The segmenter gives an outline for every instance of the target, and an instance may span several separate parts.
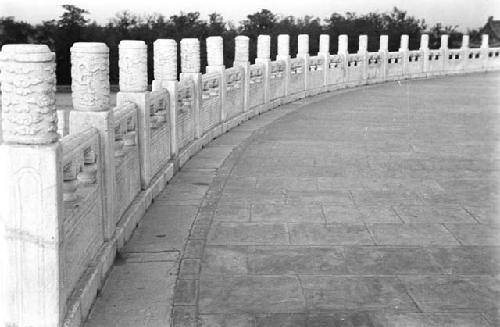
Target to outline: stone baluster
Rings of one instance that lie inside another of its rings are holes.
[[[200,41],[196,38],[186,38],[181,40],[181,69],[180,80],[192,80],[194,83],[194,90],[192,106],[193,114],[193,120],[195,132],[195,139],[199,138],[201,135],[199,119],[200,109],[202,98],[202,75],[200,71]],[[216,57],[211,55],[212,59]],[[221,62],[218,58],[216,61]]]
[[[360,84],[366,84],[367,78],[367,69],[368,63],[367,65],[368,58],[367,54],[368,40],[368,36],[366,35],[359,35],[358,44],[358,55],[362,56],[362,81],[360,81]]]
[[[56,82],[55,71],[55,55],[46,45],[31,45],[17,44],[3,46],[0,58],[2,69],[1,79],[3,114],[2,125],[4,143],[0,145],[0,213],[2,224],[0,231],[0,264],[3,277],[0,283],[0,296],[3,300],[0,315],[4,326],[61,326],[62,316],[65,311],[65,302],[62,298],[62,237],[64,213],[63,204],[62,147],[58,141],[55,99]]]
[[[105,239],[109,241],[115,232],[117,221],[115,214],[115,159],[114,155],[115,139],[113,114],[110,105],[109,64],[109,48],[103,43],[80,42],[72,44],[71,53],[71,65],[73,109],[70,113],[70,133],[75,133],[94,126],[100,133],[100,152],[103,156],[100,167],[102,174],[104,213],[105,221],[103,222]]]
[[[249,102],[250,76],[249,50],[249,37],[241,35],[235,38],[235,57],[234,66],[243,67],[245,76],[244,83],[244,112],[248,111],[249,107]]]
[[[285,61],[285,76],[284,80],[285,86],[285,99],[289,94],[290,72],[291,67],[290,60],[290,36],[287,34],[279,34],[277,40],[278,45],[277,54],[277,60]]]
[[[263,71],[263,75],[264,81],[263,80],[264,92],[264,110],[268,109],[270,105],[270,72],[271,68],[270,51],[270,46],[271,40],[269,35],[259,35],[257,42],[257,57],[255,61],[256,64],[260,64],[264,67]]]
[[[144,191],[148,187],[153,177],[151,158],[151,110],[150,106],[151,94],[148,90],[147,53],[147,46],[144,41],[122,40],[119,45],[119,77],[120,91],[117,95],[117,105],[121,106],[128,102],[136,103],[138,110],[137,116],[138,128],[137,127],[138,135],[133,132],[127,132],[123,137],[124,145],[133,146],[138,139],[140,155],[140,165],[141,187]],[[172,74],[171,71],[166,74]]]
[[[305,34],[299,34],[298,37],[298,49],[297,58],[302,58],[304,62],[304,86],[306,93],[309,87],[309,78],[310,74],[309,69],[309,57],[310,59],[309,50],[309,35]]]
[[[328,73],[329,69],[330,51],[330,35],[326,34],[321,34],[320,37],[319,49],[318,56],[321,56],[323,59],[323,66],[324,80],[323,85],[326,87],[328,84]]]
[[[430,55],[429,46],[429,35],[427,34],[423,34],[421,35],[420,46],[420,50],[422,54],[423,60],[423,75],[425,76],[428,74],[429,70],[429,53]]]
[[[219,118],[221,122],[225,121],[227,114],[227,108],[224,107],[227,89],[226,90],[225,66],[223,62],[223,38],[220,36],[207,37],[206,41],[207,61],[208,65],[206,68],[206,72],[209,73],[214,72],[220,74],[220,82],[219,89],[220,103],[221,109]],[[241,56],[244,54],[238,54]]]
[[[446,74],[448,69],[449,55],[448,41],[449,39],[448,35],[444,34],[445,35],[441,35],[441,43],[440,47],[442,63],[442,68],[443,74]]]
[[[403,34],[402,36],[401,34],[399,53],[401,54],[402,60],[402,64],[403,68],[402,70],[402,74],[401,79],[407,78],[408,71],[409,53],[409,35]]]
[[[178,86],[177,75],[177,41],[170,39],[159,39],[154,42],[154,79],[152,86],[154,91],[162,89],[167,89],[169,96],[169,107],[170,129],[170,143],[171,159],[178,153],[176,119],[177,111],[177,90]]]
[[[380,58],[382,65],[381,64],[382,73],[381,80],[384,81],[387,79],[387,69],[388,63],[387,65],[388,49],[388,35],[380,35],[379,44],[379,52],[378,50],[381,60]]]

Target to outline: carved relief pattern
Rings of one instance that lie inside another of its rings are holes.
[[[208,65],[211,66],[221,66],[224,64],[223,61],[223,41],[222,37],[218,36],[214,37],[210,37],[206,39],[207,59]]]
[[[243,72],[239,69],[236,67],[232,67],[234,68],[227,69],[226,72],[226,88],[227,92],[234,90],[240,89],[242,87],[243,77]]]
[[[143,41],[136,41],[143,43],[143,47],[136,46],[134,47],[127,47],[120,44],[119,63],[119,77],[120,91],[125,92],[142,92],[146,91],[148,86],[147,71],[147,48]]]
[[[149,110],[150,118],[150,126],[152,130],[156,130],[161,128],[162,126],[168,122],[168,103],[169,99],[168,96],[165,96],[166,94],[162,92],[152,92],[150,99],[150,112]]]
[[[55,105],[55,70],[54,55],[47,47],[41,54],[25,53],[26,56],[30,56],[33,60],[20,62],[16,61],[16,56],[23,56],[22,49],[30,49],[28,45],[4,46],[1,61],[1,73],[2,105],[2,120],[3,140],[7,143],[30,144],[45,144],[54,142],[58,140],[57,127],[57,115]]]
[[[260,66],[252,65],[250,69],[250,84],[262,83],[263,81],[263,68]]]
[[[184,73],[200,73],[200,45],[198,39],[182,39],[181,42],[181,71]]]
[[[284,62],[280,61],[275,62],[271,63],[271,69],[270,78],[273,79],[280,78],[284,77],[285,66]]]
[[[72,51],[71,56],[71,65],[73,106],[74,110],[87,111],[105,111],[109,109],[110,105],[109,66],[109,60],[108,53],[80,53],[76,51]]]
[[[177,45],[176,41],[172,40],[161,39],[154,42],[154,76],[156,80],[166,80],[173,81],[177,80]]]

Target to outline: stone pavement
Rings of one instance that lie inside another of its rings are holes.
[[[96,303],[87,326],[169,326],[198,326],[253,327],[276,326],[398,326],[473,327],[500,326],[500,233],[498,202],[499,190],[499,95],[500,73],[489,73],[385,84],[321,96],[285,106],[245,123],[216,140],[187,163],[149,210],[113,268],[106,286]]]

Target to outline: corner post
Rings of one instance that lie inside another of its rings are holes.
[[[150,147],[151,132],[150,105],[150,92],[147,91],[148,84],[147,65],[147,46],[144,41],[136,41],[122,40],[119,45],[119,81],[120,91],[117,95],[117,105],[119,106],[126,102],[132,102],[136,104],[138,108],[138,139],[140,155],[141,183],[141,187],[144,191],[152,179]]]
[[[309,35],[307,34],[299,34],[298,37],[298,49],[297,58],[302,58],[304,61],[304,88],[306,92],[306,96],[309,88],[309,78],[310,74],[309,67],[309,56],[310,58],[309,51]]]
[[[323,82],[323,86],[326,88],[328,84],[328,72],[329,68],[330,50],[330,35],[326,34],[321,34],[320,37],[319,49],[318,56],[321,56],[323,59],[323,71],[324,75]]]
[[[387,73],[388,65],[387,61],[388,53],[388,35],[380,35],[379,46],[379,52],[378,50],[381,59],[382,65],[382,73],[381,80],[386,82],[387,78]]]
[[[401,54],[402,60],[403,69],[402,70],[402,77],[403,79],[408,78],[408,71],[409,51],[409,35],[405,34],[401,35],[401,36],[399,52]]]
[[[448,73],[449,50],[448,46],[448,42],[449,38],[447,34],[443,34],[445,35],[441,35],[441,44],[440,49],[442,57],[442,70],[444,75]]]
[[[290,51],[289,47],[290,41],[290,36],[287,34],[279,34],[278,37],[278,41],[277,60],[281,60],[285,62],[285,77],[284,81],[285,85],[285,100],[290,93],[289,89],[290,79]]]
[[[270,56],[270,44],[271,40],[269,35],[258,35],[257,52],[257,57],[255,61],[257,63],[263,65],[264,69],[263,71],[264,77],[264,107],[265,107],[264,111],[268,110],[270,99],[270,61],[271,63]]]
[[[249,38],[246,36],[240,35],[235,38],[235,53],[234,66],[243,67],[245,75],[244,86],[244,112],[247,112],[249,109],[249,101],[250,79],[250,73],[249,52]],[[224,87],[224,91],[226,90]],[[222,91],[222,85],[221,88]]]
[[[200,41],[196,38],[186,38],[181,40],[181,68],[180,81],[188,79],[194,81],[194,94],[193,96],[194,100],[192,110],[193,108],[193,119],[195,134],[194,136],[196,140],[201,136],[200,123],[199,124],[200,109],[202,98],[202,75],[200,72]]]
[[[0,195],[0,214],[3,218],[0,230],[0,263],[3,277],[0,289],[2,300],[0,315],[5,326],[61,327],[66,302],[62,298],[62,269],[61,252],[63,239],[62,158],[62,148],[58,141],[55,99],[56,82],[55,73],[55,54],[45,45],[16,44],[3,46],[0,56],[3,111],[2,129],[4,143],[0,145]]]
[[[154,78],[152,86],[153,91],[164,89],[168,90],[169,98],[170,137],[170,142],[171,158],[174,158],[178,151],[177,140],[176,118],[177,102],[177,89],[178,85],[177,76],[177,42],[172,39],[159,39],[154,42]]]
[[[363,67],[362,68],[362,80],[360,84],[366,84],[367,80],[367,68],[368,64],[367,53],[368,39],[367,35],[359,35],[359,39],[358,40],[359,44],[358,49],[358,55],[362,56]]]
[[[103,156],[101,161],[102,165],[104,208],[104,234],[105,240],[109,240],[113,235],[115,231],[117,220],[115,216],[115,166],[114,145],[115,139],[113,114],[110,105],[109,64],[109,49],[104,43],[78,42],[71,47],[71,65],[73,109],[70,113],[70,133],[78,132],[94,126],[99,132],[101,152]]]
[[[427,34],[423,34],[421,35],[420,46],[420,50],[422,54],[423,60],[423,69],[422,74],[427,75],[429,71],[429,53],[430,55],[429,46],[429,35]]]
[[[225,108],[226,88],[225,67],[223,63],[223,38],[220,36],[207,37],[206,41],[207,61],[208,65],[206,68],[206,73],[215,72],[220,73],[221,79],[220,77],[221,85],[219,86],[220,94],[220,104],[221,102],[220,121],[221,123],[225,121],[227,116],[227,108]]]

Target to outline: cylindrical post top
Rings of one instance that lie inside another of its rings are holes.
[[[409,35],[403,34],[402,36],[401,34],[400,47],[399,51],[405,51],[409,50]]]
[[[359,35],[359,40],[358,53],[363,53],[367,52],[368,40],[368,36],[366,35]]]
[[[260,35],[258,36],[257,45],[257,58],[262,59],[270,59],[270,36],[268,35]]]
[[[441,43],[440,48],[443,49],[447,49],[448,47],[448,39],[449,39],[447,34],[443,34],[442,36],[441,34]]]
[[[206,39],[207,62],[209,66],[221,66],[224,64],[223,61],[223,38],[220,36],[211,36]]]
[[[488,48],[489,46],[489,35],[487,34],[483,34],[481,37],[481,48]]]
[[[249,54],[249,38],[246,36],[240,35],[235,38],[235,61],[238,62],[248,62]]]
[[[307,34],[299,34],[298,37],[298,54],[309,54],[309,35]]]
[[[421,50],[428,49],[429,45],[429,35],[427,34],[423,34],[421,35],[420,48]]]
[[[55,104],[55,88],[56,83],[55,72],[55,54],[45,45],[16,44],[3,46],[0,55],[0,65],[3,72],[0,76],[2,92],[2,124],[3,142],[14,144],[49,144],[58,141],[57,126],[57,116]]]
[[[121,92],[143,92],[147,91],[148,83],[147,60],[147,46],[144,41],[130,40],[122,40],[119,45],[119,84]]]
[[[347,54],[348,52],[348,36],[345,34],[341,34],[343,35],[339,35],[338,40],[338,53],[341,54]]]
[[[200,44],[198,38],[186,38],[181,40],[181,73],[200,73]]]
[[[104,43],[90,42],[76,42],[71,48],[71,65],[73,109],[80,111],[105,111],[110,109],[109,65],[109,49]]]
[[[290,55],[290,36],[287,34],[282,34],[278,35],[278,56],[285,56],[285,57]]]
[[[379,47],[379,51],[388,51],[388,35],[380,35],[380,39],[379,43],[380,43]]]
[[[464,48],[469,48],[470,40],[470,36],[466,34],[464,34],[462,38],[462,43],[461,47]]]
[[[172,39],[159,39],[154,42],[154,77],[156,80],[173,81],[177,80],[177,42]]]
[[[330,50],[330,35],[326,34],[321,34],[320,37],[319,49],[319,53],[326,54],[328,54]]]

